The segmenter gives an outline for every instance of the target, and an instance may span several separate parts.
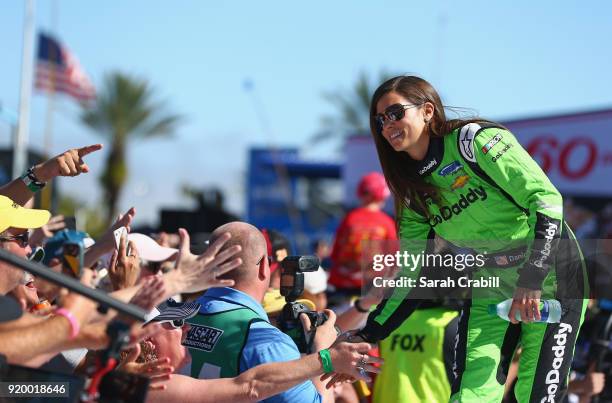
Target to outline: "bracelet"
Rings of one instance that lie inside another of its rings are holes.
[[[21,177],[21,179],[31,192],[35,193],[44,187],[46,183],[39,180],[33,172],[34,166],[31,166]]]
[[[327,374],[328,373],[334,372],[334,368],[333,367],[330,353],[328,349],[323,349],[318,352],[319,356],[320,356],[324,372]]]
[[[55,311],[55,315],[59,315],[65,317],[69,321],[71,328],[71,332],[69,338],[71,340],[75,338],[79,333],[80,329],[80,327],[79,323],[72,313],[68,310],[64,308],[60,308]]]
[[[360,299],[356,299],[354,303],[354,306],[357,311],[361,313],[367,313],[371,310],[367,309],[364,309],[361,305],[360,301],[362,300]]]

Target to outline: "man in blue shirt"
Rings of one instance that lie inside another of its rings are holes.
[[[197,300],[202,305],[199,314],[189,320],[191,327],[183,344],[188,347],[192,357],[190,368],[182,369],[181,373],[188,374],[195,378],[206,378],[233,377],[251,368],[264,363],[293,360],[301,357],[297,347],[291,338],[270,324],[261,303],[270,283],[270,270],[265,239],[258,229],[246,223],[233,222],[219,228],[213,232],[211,241],[224,232],[230,232],[232,236],[230,241],[224,245],[224,250],[238,244],[242,249],[238,256],[242,261],[242,265],[219,278],[234,280],[234,287],[211,288]],[[333,401],[332,391],[326,389],[320,379],[314,379],[296,386],[280,394],[265,400],[267,402],[310,402]],[[329,347],[335,340],[326,332],[317,332],[314,342],[316,350]]]

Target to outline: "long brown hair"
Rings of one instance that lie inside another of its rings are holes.
[[[370,126],[383,172],[394,198],[396,211],[396,219],[400,218],[399,213],[402,207],[411,208],[425,216],[429,216],[424,196],[429,195],[436,199],[437,191],[436,187],[427,183],[418,175],[416,167],[417,163],[405,152],[396,152],[378,130],[375,120],[377,102],[388,92],[397,92],[413,105],[421,105],[429,101],[434,107],[434,113],[426,128],[431,137],[442,137],[449,134],[457,128],[471,122],[482,122],[487,120],[476,118],[467,120],[459,119],[447,120],[443,104],[437,92],[431,84],[424,79],[414,76],[399,76],[390,79],[381,84],[373,94],[370,109]]]

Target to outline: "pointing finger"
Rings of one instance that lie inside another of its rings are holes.
[[[95,145],[91,145],[83,147],[82,147],[77,150],[79,157],[82,157],[91,153],[99,150],[103,148],[103,144],[93,144]]]

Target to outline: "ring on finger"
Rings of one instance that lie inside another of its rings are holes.
[[[362,367],[366,365],[367,361],[367,355],[363,354],[358,363],[359,367]]]

